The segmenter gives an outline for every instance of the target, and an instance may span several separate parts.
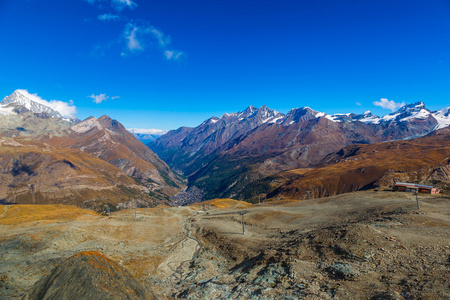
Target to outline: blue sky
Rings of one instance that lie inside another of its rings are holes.
[[[106,114],[122,122],[126,127],[172,129],[182,126],[195,126],[211,116],[243,110],[250,105],[259,106],[264,105],[285,113],[292,108],[307,106],[330,114],[352,112],[359,113],[370,110],[380,116],[391,112],[373,104],[383,98],[399,103],[423,101],[429,109],[436,110],[450,105],[450,0],[368,1],[337,0],[323,1],[281,0],[238,1],[206,0],[0,0],[0,98],[10,94],[16,89],[25,89],[47,100],[74,101],[79,119]]]

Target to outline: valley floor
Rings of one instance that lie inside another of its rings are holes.
[[[402,193],[365,191],[345,194],[339,196],[291,203],[232,207],[224,205],[199,205],[189,207],[138,209],[136,216],[134,210],[124,210],[107,217],[73,207],[61,206],[0,206],[0,299],[20,299],[33,284],[62,260],[78,252],[88,250],[97,251],[119,263],[161,299],[372,299],[450,299],[450,199],[442,196],[419,196],[421,210],[417,209],[414,195]],[[245,212],[246,235],[242,235],[242,216],[239,212]]]

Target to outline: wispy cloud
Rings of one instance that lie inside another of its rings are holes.
[[[133,52],[139,50],[143,50],[143,48],[139,40],[138,39],[137,35],[141,33],[140,28],[136,26],[131,23],[127,23],[124,32],[124,36],[127,42],[127,47],[129,51]]]
[[[117,15],[115,15],[107,13],[106,14],[100,15],[98,17],[99,20],[104,21],[116,21],[120,20],[120,17]]]
[[[75,118],[76,111],[76,107],[73,105],[73,101],[71,100],[68,102],[61,101],[57,100],[52,100],[48,101],[43,99],[39,96],[36,94],[31,94],[26,90],[17,90],[26,97],[32,100],[45,106],[49,107],[58,112],[64,117],[71,118]]]
[[[138,51],[144,51],[150,46],[155,44],[155,42],[162,51],[165,58],[169,60],[177,60],[185,55],[182,51],[169,49],[171,42],[171,37],[165,34],[160,30],[154,27],[147,24],[143,21],[137,22],[133,21],[126,24],[124,31],[124,36],[126,44],[126,50],[130,53],[134,53]],[[123,57],[127,55],[127,52],[122,52]]]
[[[399,108],[405,105],[405,103],[404,102],[400,103],[396,103],[395,101],[386,99],[387,98],[381,98],[380,101],[376,101],[372,103],[376,106],[377,106],[381,107],[385,109],[389,109],[392,111],[394,111]]]
[[[354,103],[358,106],[362,106],[363,105],[359,102]]]
[[[104,8],[103,2],[110,2],[111,7],[117,11],[121,11],[125,9],[125,8],[132,9],[136,8],[137,4],[132,0],[86,0],[89,4],[99,6],[100,8]]]
[[[112,0],[111,4],[113,8],[117,10],[117,11],[121,11],[126,8],[131,9],[133,9],[137,7],[137,5],[134,1],[130,0]]]
[[[93,102],[99,104],[103,102],[103,101],[107,101],[108,99],[112,99],[111,100],[119,98],[119,96],[115,96],[111,97],[105,95],[107,94],[103,94],[95,95],[93,94],[87,97],[94,99],[93,100]]]
[[[118,42],[125,46],[120,55],[125,57],[131,54],[135,54],[146,51],[150,48],[158,48],[161,50],[163,58],[173,61],[178,60],[186,56],[183,51],[173,49],[171,45],[172,41],[170,36],[165,34],[160,30],[151,25],[145,20],[132,20],[121,12],[125,9],[133,9],[138,6],[134,0],[84,0],[100,9],[106,9],[106,5],[110,4],[111,6],[116,12],[110,13],[105,13],[98,16],[97,19],[104,22],[109,21],[126,21],[121,37],[112,44],[116,44]],[[97,45],[93,51],[93,55],[100,56],[104,56],[106,50],[112,46]]]
[[[170,36],[166,36],[163,32],[157,29],[153,28],[149,28],[150,32],[152,33],[154,37],[158,42],[161,47],[165,47],[172,42]]]
[[[165,50],[165,52],[164,54],[166,59],[171,60],[176,60],[180,58],[183,54],[183,52],[175,50]]]

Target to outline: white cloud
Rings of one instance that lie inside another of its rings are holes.
[[[130,22],[126,24],[124,31],[124,35],[126,42],[126,49],[129,52],[144,51],[148,46],[156,43],[163,52],[164,57],[169,60],[176,60],[185,55],[182,51],[174,50],[167,48],[171,45],[171,40],[170,36],[166,35],[160,30],[146,24],[146,22],[141,21],[139,22]],[[122,56],[127,56],[127,51],[121,53]]]
[[[137,7],[137,5],[134,1],[130,0],[112,0],[111,3],[112,7],[118,11],[121,11],[126,8],[133,9]]]
[[[104,21],[115,21],[120,20],[120,17],[119,16],[107,13],[106,14],[100,15],[98,17],[99,20]]]
[[[165,54],[166,59],[171,60],[176,60],[183,56],[183,52],[175,50],[165,50],[164,56]]]
[[[372,103],[376,106],[377,106],[381,107],[385,109],[389,109],[392,111],[394,111],[399,108],[405,105],[405,103],[404,102],[400,103],[396,103],[395,101],[386,99],[387,98],[381,98],[380,101],[376,101]]]
[[[127,41],[127,46],[128,50],[133,51],[131,52],[138,50],[143,50],[143,48],[137,37],[138,32],[139,28],[135,26],[131,23],[128,23],[125,28],[124,34],[125,38]]]
[[[69,102],[65,102],[57,100],[52,100],[48,101],[43,99],[36,94],[31,94],[26,90],[17,90],[21,93],[26,97],[38,103],[46,106],[49,107],[58,112],[64,117],[71,118],[75,118],[76,111],[76,107],[73,105],[73,101],[71,99]]]
[[[154,28],[149,28],[149,30],[158,41],[159,45],[164,48],[165,47],[169,44],[170,44],[171,40],[170,36],[165,36],[165,34],[159,30],[158,30]]]
[[[93,102],[99,104],[103,102],[103,101],[107,101],[109,99],[113,100],[114,99],[120,98],[119,96],[115,96],[111,97],[105,95],[107,94],[101,94],[97,95],[91,94],[93,95],[87,96],[93,99]]]
[[[168,132],[168,130],[154,129],[149,129],[131,128],[127,129],[127,130],[133,133],[140,134],[147,134],[158,135],[162,135]]]
[[[358,106],[362,106],[363,105],[359,102],[356,102],[357,107]]]
[[[100,104],[101,102],[106,101],[109,97],[105,95],[107,94],[103,94],[95,95],[93,94],[89,96],[88,97],[92,98],[94,103]]]

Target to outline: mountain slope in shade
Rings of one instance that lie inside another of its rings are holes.
[[[2,171],[0,175],[0,202],[4,204],[8,203],[29,204],[48,204],[57,203],[72,204],[82,207],[91,207],[96,209],[103,203],[109,203],[114,205],[131,200],[138,196],[147,201],[149,206],[158,204],[148,196],[148,189],[141,185],[137,185],[133,179],[126,175],[123,171],[104,161],[79,150],[54,147],[48,144],[25,138],[12,138],[0,137],[0,167]]]
[[[398,141],[379,143],[367,145],[351,145],[325,157],[315,168],[290,170],[254,182],[248,186],[243,196],[247,198],[257,197],[260,193],[268,193],[268,198],[304,199],[309,193],[309,197],[322,197],[376,187],[391,188],[395,182],[411,182],[425,184],[436,185],[441,188],[450,188],[450,128],[445,128],[424,137],[405,141]]]
[[[137,179],[145,184],[153,190],[160,190],[167,195],[171,195],[177,192],[183,185],[181,181],[158,156],[147,147],[139,141],[118,122],[105,115],[100,118],[91,117],[71,127],[71,132],[67,136],[50,139],[49,142],[60,147],[64,147],[78,149],[101,159],[115,166],[124,171],[127,175]]]

